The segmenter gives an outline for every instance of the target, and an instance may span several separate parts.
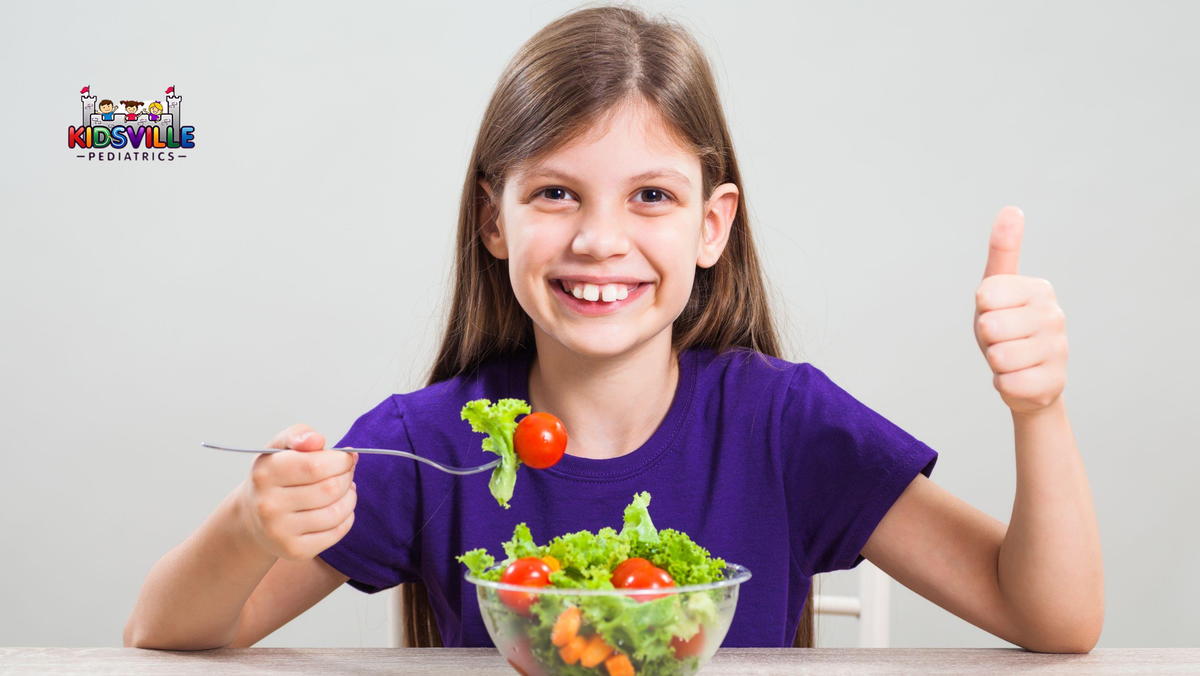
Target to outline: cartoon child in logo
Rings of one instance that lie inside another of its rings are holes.
[[[99,111],[102,115],[102,120],[107,121],[113,121],[115,117],[114,110],[115,112],[115,106],[112,100],[105,99],[99,102]]]
[[[137,120],[140,108],[144,103],[140,101],[127,100],[120,103],[125,107],[126,114],[124,118],[128,121],[133,121]]]
[[[163,110],[163,105],[158,101],[153,101],[147,108],[150,121],[159,121]]]

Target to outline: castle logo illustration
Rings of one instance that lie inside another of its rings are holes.
[[[81,126],[68,126],[67,147],[76,151],[76,157],[94,161],[171,161],[189,156],[179,151],[196,147],[194,126],[183,126],[180,121],[181,97],[176,93],[174,85],[167,87],[161,100],[145,101],[134,99],[119,100],[101,99],[91,94],[89,85],[81,88]]]

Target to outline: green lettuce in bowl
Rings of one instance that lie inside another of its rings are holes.
[[[594,533],[586,530],[560,535],[538,546],[525,522],[515,526],[512,538],[502,544],[506,557],[498,563],[485,548],[473,549],[456,558],[468,568],[466,579],[475,584],[481,613],[493,642],[513,667],[523,674],[565,674],[623,676],[694,673],[715,654],[732,621],[740,584],[751,578],[748,569],[713,556],[686,534],[673,529],[657,530],[649,515],[650,493],[642,492],[625,508],[622,530],[606,527]],[[643,571],[665,571],[669,586],[628,586],[620,581],[646,579],[651,575],[613,576],[619,566],[643,566],[637,559],[645,559]],[[520,584],[505,580],[523,572],[535,577]]]

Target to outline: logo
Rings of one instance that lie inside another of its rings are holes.
[[[174,161],[188,156],[186,151],[195,147],[193,126],[183,126],[180,121],[181,97],[176,93],[174,85],[167,87],[162,98],[150,102],[134,99],[114,100],[90,95],[90,85],[80,89],[82,125],[67,127],[67,148],[77,151],[76,157],[94,161]]]

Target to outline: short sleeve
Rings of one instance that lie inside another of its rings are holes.
[[[852,568],[863,560],[861,551],[882,518],[919,472],[929,476],[937,460],[937,452],[853,397],[810,363],[801,363],[793,374],[784,407],[784,466],[793,556],[806,575]]]
[[[323,560],[349,578],[348,584],[366,593],[375,593],[402,583],[419,580],[419,553],[414,535],[420,507],[420,492],[413,461],[390,455],[361,453],[358,457],[354,478],[358,493],[353,524],[344,538],[319,554]],[[390,397],[359,417],[335,447],[383,448],[401,450],[411,450],[402,413],[394,397]]]

